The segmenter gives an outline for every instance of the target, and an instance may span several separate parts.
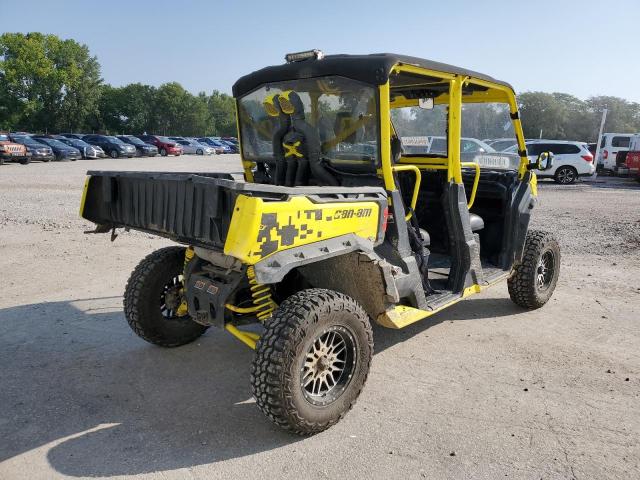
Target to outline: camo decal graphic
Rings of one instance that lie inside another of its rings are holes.
[[[278,216],[274,213],[263,213],[261,217],[261,223],[257,238],[257,242],[260,248],[253,255],[262,258],[276,251],[281,247],[293,246],[297,238],[304,240],[315,231],[306,223],[296,226],[293,222],[292,216],[288,216],[288,223],[282,226],[278,221]],[[317,220],[322,220],[322,210],[318,209],[312,210],[305,210],[306,218]],[[322,232],[317,232],[317,238],[322,237]],[[300,218],[299,212],[297,217]]]

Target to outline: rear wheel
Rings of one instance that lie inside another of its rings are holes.
[[[153,252],[140,262],[131,275],[126,287],[124,297],[124,311],[129,325],[136,334],[148,342],[165,347],[174,347],[190,343],[203,334],[207,327],[194,322],[188,314],[179,315],[178,310],[183,298],[182,274],[185,260],[185,247],[168,247]]]
[[[513,271],[508,280],[508,288],[511,300],[522,308],[537,309],[547,303],[554,291],[558,280],[560,267],[560,247],[554,236],[550,233],[532,230],[527,235],[522,261],[514,267]]]
[[[561,184],[565,184],[565,185],[574,183],[578,177],[577,171],[574,167],[568,166],[562,166],[557,169],[554,175],[555,182]]]
[[[301,435],[315,434],[332,426],[344,416],[356,401],[365,383],[369,370],[373,349],[372,332],[368,317],[363,308],[352,298],[334,291],[322,289],[309,289],[296,293],[284,301],[274,313],[257,345],[251,376],[253,391],[258,407],[278,426]]]

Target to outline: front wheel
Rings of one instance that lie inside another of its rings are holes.
[[[368,316],[362,307],[352,298],[334,291],[322,289],[309,289],[296,293],[284,301],[274,313],[258,343],[252,367],[251,381],[257,405],[275,424],[294,433],[308,435],[323,431],[338,422],[350,409],[360,394],[368,374],[373,352],[372,332]]]
[[[555,182],[557,183],[566,185],[574,183],[578,177],[577,171],[573,167],[569,166],[562,166],[555,171],[554,178]]]
[[[30,163],[30,158],[23,158],[25,159],[21,159],[19,163],[23,165],[26,165]]]
[[[160,155],[164,157],[168,156],[167,155],[167,150],[163,148],[161,148],[160,151]]]
[[[203,155],[204,153],[202,149],[198,149],[196,152],[197,155]]]
[[[521,262],[517,264],[508,280],[508,288],[510,297],[515,304],[527,309],[536,309],[545,305],[554,292],[559,276],[561,255],[559,244],[552,234],[545,232],[532,230],[527,234],[523,256]]]
[[[116,150],[114,149],[110,151],[110,156],[115,159],[119,157],[119,152]]]
[[[152,253],[140,262],[131,275],[126,287],[124,297],[124,312],[130,326],[135,333],[148,342],[165,347],[175,347],[192,342],[204,333],[207,327],[194,322],[188,314],[180,314],[179,308],[183,299],[183,281],[182,276],[185,258],[185,247],[166,247]]]

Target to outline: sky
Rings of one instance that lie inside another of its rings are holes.
[[[525,1],[484,0],[336,1],[238,1],[154,0],[62,1],[0,0],[0,33],[38,31],[76,40],[87,45],[101,63],[103,80],[115,86],[138,82],[157,86],[168,81],[177,81],[193,93],[218,90],[229,94],[236,78],[265,66],[283,63],[285,53],[317,48],[328,54],[393,52],[435,60],[478,71],[511,83],[518,92],[529,91],[566,92],[583,99],[593,95],[613,95],[640,102],[640,63],[637,52],[640,23],[640,0],[547,0]]]

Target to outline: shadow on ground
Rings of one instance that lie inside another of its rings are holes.
[[[2,367],[0,397],[0,462],[40,447],[55,471],[72,476],[103,476],[128,475],[188,467],[241,457],[280,447],[303,440],[275,428],[257,408],[252,399],[248,380],[252,352],[227,334],[211,329],[198,342],[175,349],[163,349],[147,344],[133,335],[124,321],[119,297],[27,305],[0,310],[0,363]],[[513,314],[519,311],[508,299],[469,299],[440,314],[401,331],[375,328],[376,352],[381,351],[443,321],[471,320]]]

